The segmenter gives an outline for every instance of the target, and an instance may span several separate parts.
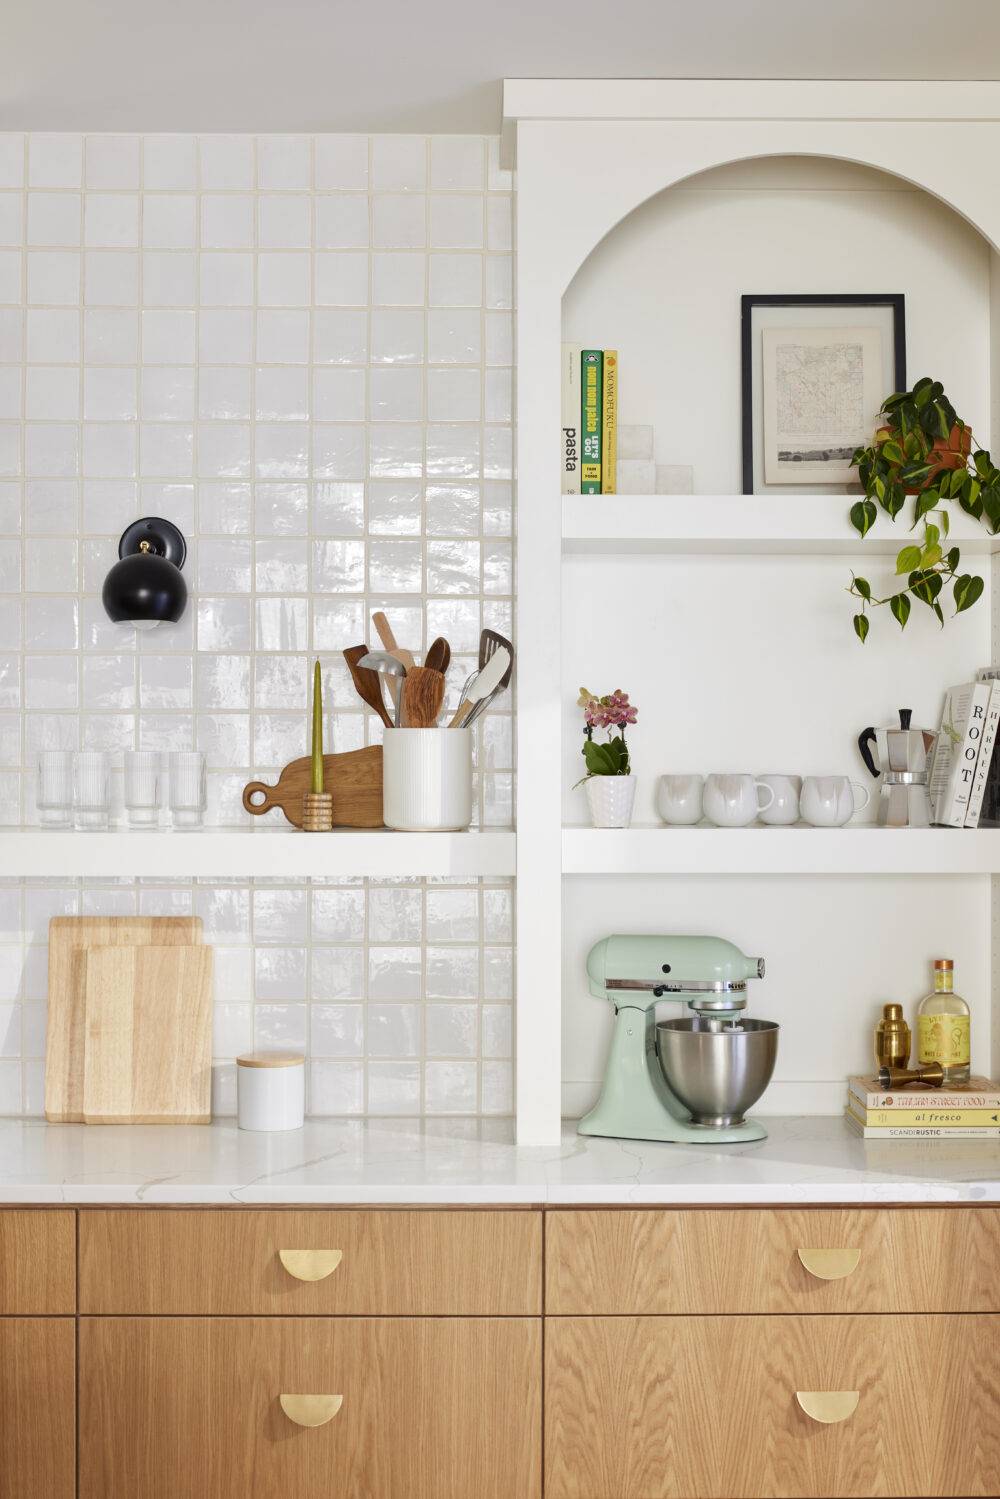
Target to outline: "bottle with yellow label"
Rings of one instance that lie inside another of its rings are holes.
[[[934,963],[934,989],[919,1004],[917,1014],[918,1059],[921,1064],[940,1063],[944,1070],[944,1088],[968,1081],[970,1074],[970,1012],[968,1004],[953,989],[953,960],[937,959]]]

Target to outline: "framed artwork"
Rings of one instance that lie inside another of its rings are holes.
[[[845,491],[858,484],[857,473],[849,465],[854,450],[870,441],[881,404],[886,395],[906,387],[904,294],[768,294],[741,297],[742,432],[742,470],[744,495],[821,487]]]

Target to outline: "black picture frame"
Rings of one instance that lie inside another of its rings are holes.
[[[752,374],[752,315],[754,309],[763,306],[889,307],[892,311],[893,340],[894,388],[897,392],[906,388],[905,315],[905,297],[903,293],[880,294],[850,293],[829,294],[821,293],[799,293],[795,294],[745,294],[741,296],[741,369],[742,391],[741,417],[742,437],[742,491],[745,496],[754,494],[753,463]]]

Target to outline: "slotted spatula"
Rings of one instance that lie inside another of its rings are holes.
[[[386,708],[382,691],[381,678],[378,671],[362,667],[358,663],[369,653],[366,643],[345,649],[343,654],[359,697],[378,714],[385,726],[392,727],[393,723]]]
[[[481,671],[500,648],[508,651],[509,663],[505,676],[497,685],[502,689],[509,685],[514,659],[514,648],[510,641],[494,630],[487,628],[481,632],[478,663]]]

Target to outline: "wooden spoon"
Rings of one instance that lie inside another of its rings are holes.
[[[445,681],[443,674],[431,668],[415,667],[406,674],[403,686],[402,721],[404,727],[417,728],[432,728],[436,726],[444,697]]]
[[[356,690],[360,698],[378,714],[385,726],[392,727],[393,723],[386,708],[382,691],[382,678],[378,672],[358,665],[359,660],[368,654],[368,648],[366,644],[345,648],[343,655],[351,673]]]
[[[425,656],[424,667],[445,674],[450,664],[451,650],[449,642],[443,637],[437,637],[431,644]]]

